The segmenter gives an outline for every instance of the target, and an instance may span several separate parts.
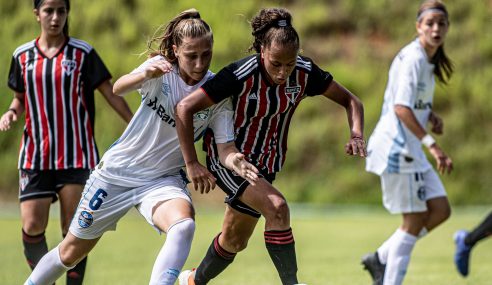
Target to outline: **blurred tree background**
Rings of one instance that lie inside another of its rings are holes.
[[[96,49],[112,73],[115,80],[139,65],[146,58],[139,55],[146,50],[146,42],[160,25],[165,24],[180,11],[193,7],[198,9],[214,31],[214,56],[211,69],[215,72],[228,63],[245,56],[252,39],[248,20],[262,7],[285,6],[292,12],[295,26],[301,37],[302,53],[314,59],[316,63],[333,74],[336,79],[364,101],[366,118],[365,137],[369,137],[379,117],[389,66],[396,53],[416,36],[415,19],[419,1],[373,0],[369,1],[343,0],[228,1],[222,0],[193,1],[149,0],[72,0],[69,20],[71,36],[87,41]],[[446,51],[455,64],[456,71],[448,86],[438,85],[436,89],[435,108],[445,121],[445,133],[438,141],[454,161],[455,172],[442,178],[452,203],[456,205],[492,203],[492,177],[488,169],[492,158],[492,103],[489,90],[492,86],[492,0],[461,1],[451,0],[445,2],[450,13],[451,26],[446,43]],[[363,159],[345,156],[343,148],[349,136],[344,109],[322,98],[304,100],[294,117],[290,132],[287,162],[275,183],[289,201],[317,203],[339,203],[380,204],[379,177],[365,172]],[[6,84],[11,56],[16,47],[37,37],[40,31],[32,11],[32,1],[0,1],[0,32],[2,40],[0,78],[0,112],[7,110],[13,94]],[[0,133],[0,199],[15,200],[18,184],[17,159],[23,123],[22,119],[10,131]],[[100,94],[97,94],[96,137],[101,155],[121,133],[125,126],[122,120],[110,109]],[[126,98],[134,111],[139,106],[139,96],[130,93]]]

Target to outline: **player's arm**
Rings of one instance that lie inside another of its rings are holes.
[[[106,100],[115,111],[128,123],[129,123],[133,115],[133,114],[127,103],[123,98],[119,96],[115,96],[113,92],[113,87],[110,80],[106,80],[99,85],[97,89],[102,93]]]
[[[428,147],[429,151],[436,161],[438,171],[442,174],[451,172],[453,168],[452,160],[445,154],[439,146],[419,123],[415,115],[412,110],[408,107],[403,105],[395,105],[394,110],[396,115],[403,124],[424,144]]]
[[[159,77],[166,73],[171,72],[173,68],[169,62],[164,59],[160,59],[152,62],[147,65],[142,71],[138,72],[134,72],[125,75],[121,77],[114,83],[113,90],[114,94],[119,96],[123,96],[129,92],[137,89],[141,88],[144,83],[148,80]]]
[[[25,93],[15,92],[14,93],[14,97],[10,105],[8,110],[4,113],[0,119],[0,131],[6,131],[10,129],[12,122],[16,122],[17,121],[19,116],[24,112],[24,101]]]
[[[257,175],[259,172],[257,168],[245,159],[244,154],[240,153],[233,142],[226,143],[217,144],[219,158],[222,164],[229,169],[235,172],[242,177],[247,180],[250,184],[254,185],[258,179]]]
[[[179,140],[189,179],[193,182],[195,190],[200,190],[201,193],[208,193],[210,190],[215,188],[215,178],[204,166],[199,163],[194,145],[194,137],[193,114],[214,104],[214,103],[205,93],[201,88],[199,88],[184,98],[177,104],[175,113],[176,119],[176,128]]]
[[[346,109],[350,131],[350,141],[345,146],[346,153],[350,155],[358,155],[365,158],[367,155],[363,132],[364,126],[364,112],[363,105],[359,99],[348,90],[334,80],[333,80],[328,86],[322,95],[329,99],[330,99],[342,106]]]

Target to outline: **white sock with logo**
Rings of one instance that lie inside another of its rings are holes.
[[[161,250],[158,255],[153,267],[150,283],[150,285],[158,284],[161,285],[173,285],[175,282],[189,254],[195,229],[195,223],[193,219],[189,218],[180,221],[169,227],[167,234],[166,240]]]
[[[398,229],[395,233],[392,238],[391,245],[389,246],[388,255],[385,273],[384,278],[384,285],[397,285],[402,284],[404,278],[407,270],[410,259],[411,253],[418,238],[405,232],[400,229]]]

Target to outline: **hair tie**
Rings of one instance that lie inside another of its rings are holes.
[[[444,15],[446,17],[448,16],[446,11],[443,9],[439,7],[434,7],[436,8],[429,8],[422,11],[417,15],[417,22],[420,22],[424,16],[430,13],[440,13]]]
[[[277,21],[277,26],[280,27],[285,27],[289,26],[287,20],[285,19],[281,19]]]

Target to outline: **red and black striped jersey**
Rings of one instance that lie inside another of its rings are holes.
[[[222,69],[217,75],[202,86],[203,91],[216,103],[228,97],[232,97],[235,111],[234,122],[236,139],[235,143],[238,149],[254,164],[263,171],[269,174],[279,172],[285,160],[287,148],[287,139],[290,122],[295,111],[301,100],[307,97],[321,94],[327,89],[333,78],[330,73],[322,70],[310,59],[302,56],[298,56],[295,68],[285,83],[281,85],[272,84],[268,81],[259,53],[242,59]],[[204,149],[210,157],[214,158],[218,156],[212,132],[208,130],[204,140]]]
[[[14,51],[9,73],[8,84],[11,89],[19,93],[24,93],[25,123],[21,145],[18,165],[19,169],[54,170],[76,168],[91,169],[98,163],[99,156],[94,137],[94,121],[95,117],[94,90],[103,82],[111,78],[110,73],[94,49],[86,42],[72,38],[67,38],[66,42],[53,57],[46,57],[39,47],[37,39],[20,46]]]

